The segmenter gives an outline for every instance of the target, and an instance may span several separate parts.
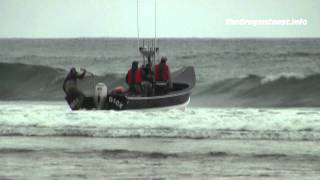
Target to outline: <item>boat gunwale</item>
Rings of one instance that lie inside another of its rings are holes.
[[[151,99],[149,100],[154,99],[160,99],[164,98],[173,97],[179,96],[187,94],[191,94],[191,88],[188,87],[188,88],[184,90],[174,91],[175,92],[179,92],[177,93],[171,93],[163,95],[157,96],[143,97],[145,96],[124,96],[129,100],[144,100]]]

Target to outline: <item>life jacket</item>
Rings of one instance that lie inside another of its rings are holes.
[[[162,63],[155,65],[155,80],[158,81],[168,81],[169,79],[169,68],[167,64],[160,64]]]
[[[133,69],[129,69],[128,72],[128,84],[140,84],[142,81],[142,72],[140,68],[137,68],[134,73],[133,75],[132,70]]]

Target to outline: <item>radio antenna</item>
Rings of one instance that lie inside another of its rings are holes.
[[[140,54],[139,47],[140,49],[140,42],[139,44],[140,39],[139,34],[139,0],[137,0],[137,4],[136,2],[137,6],[136,8],[137,8],[136,16],[137,14],[137,23],[136,21],[137,25],[137,40],[138,50],[138,54]]]

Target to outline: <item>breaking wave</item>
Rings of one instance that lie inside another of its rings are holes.
[[[292,73],[282,73],[280,74],[276,74],[265,76],[264,77],[253,74],[238,78],[227,79],[208,85],[203,85],[200,90],[194,93],[195,100],[197,105],[216,106],[222,107],[226,106],[247,107],[316,107],[320,106],[320,74],[314,74],[308,75]]]
[[[225,79],[218,82],[204,83],[197,85],[194,90],[192,98],[191,105],[197,106],[218,107],[309,107],[316,107],[320,106],[320,74],[310,74],[310,75],[290,73],[282,73],[265,76],[260,76],[253,74],[237,78]],[[67,73],[66,71],[62,69],[43,66],[29,65],[18,63],[8,64],[10,63],[0,63],[0,100],[63,100],[64,96],[62,89],[62,82]],[[103,76],[87,77],[79,83],[80,88],[87,94],[93,93],[93,86],[94,82],[105,82],[111,88],[120,85],[125,86],[124,81],[124,74],[107,74]]]
[[[68,71],[58,68],[54,68],[45,66],[35,65],[30,65],[18,63],[0,63],[0,80],[1,84],[0,89],[0,100],[64,100],[64,94],[62,88],[63,81]],[[107,82],[111,87],[115,84],[121,84],[120,75],[113,74],[109,74],[104,76],[94,76],[96,77],[89,76],[83,79],[79,84],[81,89],[88,94],[93,93],[93,85],[94,81],[98,81]]]
[[[192,107],[185,110],[174,109],[167,111],[77,111],[71,111],[65,103],[61,102],[0,102],[0,136],[72,136],[95,137],[122,138],[141,137],[170,138],[203,139],[229,139],[246,140],[250,139],[277,140],[320,140],[320,123],[319,119],[320,115],[318,108],[302,108],[272,109],[266,108],[260,109],[250,108],[198,108]]]

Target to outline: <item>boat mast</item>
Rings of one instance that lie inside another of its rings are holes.
[[[156,48],[155,51],[159,50],[158,49],[157,42],[157,0],[155,0],[154,11],[155,15],[154,13],[154,30],[155,34],[154,41],[154,48]],[[154,59],[155,62],[156,58],[157,52],[155,52]],[[159,62],[159,54],[158,56],[158,64]]]
[[[136,12],[137,18],[137,23],[136,21],[137,25],[136,23],[137,27],[137,38],[138,52],[138,57],[140,55],[139,46],[140,48],[140,44],[139,29],[139,0],[137,0],[136,5],[137,3],[137,8],[136,6],[137,10]]]
[[[150,59],[149,58],[153,61],[153,64],[155,64],[157,59],[159,64],[159,46],[158,48],[159,42],[157,42],[157,0],[154,0],[154,40],[152,37],[148,39],[143,39],[142,42],[142,46],[140,46],[140,42],[139,23],[139,0],[137,0],[137,33],[138,39],[137,37],[138,45],[138,51],[142,57],[143,61],[143,65],[144,64],[146,63],[146,59]]]

